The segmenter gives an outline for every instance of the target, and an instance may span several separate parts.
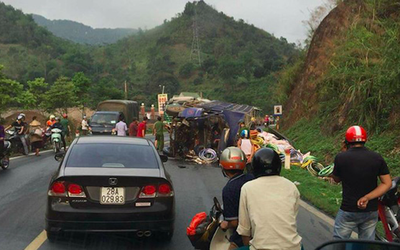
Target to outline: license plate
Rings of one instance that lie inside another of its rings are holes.
[[[116,204],[118,205],[125,204],[125,188],[117,187],[102,187],[101,189],[100,204]]]

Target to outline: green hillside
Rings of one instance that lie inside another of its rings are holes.
[[[135,29],[121,28],[112,29],[100,28],[95,29],[89,26],[74,21],[64,20],[49,20],[42,16],[33,14],[32,16],[35,22],[40,26],[44,27],[58,37],[66,39],[77,43],[95,45],[101,45],[114,43],[119,40],[133,34],[139,31]]]
[[[20,11],[15,9],[0,2],[0,64],[5,66],[4,73],[9,77],[24,83],[38,77],[44,77],[49,82],[53,82],[61,76],[72,76],[75,72],[84,71],[90,73],[93,63],[90,54],[91,49],[89,47],[79,46],[73,43],[56,37],[44,28],[40,27],[35,23],[30,15],[26,15]]]
[[[323,21],[317,30],[306,54],[303,58],[282,72],[278,91],[281,96],[287,96],[286,109],[290,111],[285,119],[285,127],[289,129],[295,122],[303,119],[317,121],[321,126],[321,132],[328,136],[335,135],[348,126],[355,124],[359,124],[367,128],[370,133],[378,135],[385,132],[397,130],[399,124],[400,86],[399,80],[400,76],[400,46],[399,42],[400,32],[400,0],[392,1],[393,0],[375,1],[371,0],[363,1],[350,0],[339,4]]]
[[[159,91],[159,85],[165,85],[168,93],[172,94],[181,91],[201,91],[206,97],[226,100],[234,102],[252,104],[268,110],[273,102],[270,92],[274,87],[275,81],[274,73],[296,57],[298,53],[293,44],[289,44],[284,38],[278,39],[264,31],[246,23],[242,20],[236,21],[201,1],[196,4],[187,2],[184,12],[180,14],[156,28],[146,32],[141,32],[136,36],[124,39],[115,44],[97,50],[95,57],[95,62],[101,62],[103,74],[121,81],[126,80],[131,83],[131,90],[136,99],[146,101],[153,101],[156,99],[149,100],[142,94],[149,94]],[[191,50],[193,38],[193,22],[196,18],[198,29],[198,36],[201,53],[201,67],[196,60],[191,60]]]
[[[149,104],[156,102],[156,93],[160,91],[160,85],[164,85],[167,93],[171,95],[184,91],[203,92],[204,96],[209,98],[255,105],[269,111],[274,101],[271,94],[276,84],[275,73],[297,58],[299,53],[294,44],[290,44],[283,38],[278,39],[266,32],[246,23],[242,20],[237,21],[202,2],[187,3],[183,12],[159,26],[148,31],[139,30],[137,34],[106,46],[86,46],[77,44],[58,38],[45,29],[38,26],[30,15],[26,15],[10,6],[0,4],[0,64],[5,65],[4,73],[9,77],[24,83],[37,77],[44,77],[50,86],[61,76],[72,78],[76,72],[82,72],[91,79],[92,84],[89,89],[89,102],[93,107],[99,101],[109,98],[121,98],[124,80],[129,83],[129,98]],[[197,21],[201,66],[198,60],[191,60],[191,50],[193,38],[193,20]]]

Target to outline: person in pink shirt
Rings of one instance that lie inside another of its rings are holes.
[[[139,124],[137,133],[137,137],[141,137],[144,138],[146,133],[146,126],[148,118],[145,116],[144,115],[143,121]]]

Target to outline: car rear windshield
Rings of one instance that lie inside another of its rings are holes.
[[[156,159],[156,155],[152,147],[143,145],[121,144],[76,144],[70,149],[72,150],[68,158],[66,165],[68,167],[94,167],[117,168],[158,168],[158,163]]]
[[[115,124],[117,121],[119,117],[118,118],[118,114],[106,113],[101,114],[97,113],[98,114],[94,114],[91,119],[91,123],[100,124]]]

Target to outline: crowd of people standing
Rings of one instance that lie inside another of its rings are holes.
[[[61,118],[57,117],[54,115],[50,115],[47,121],[43,124],[38,120],[36,116],[33,116],[31,122],[26,122],[26,114],[20,113],[14,122],[7,126],[0,125],[0,156],[4,149],[4,143],[6,136],[6,131],[13,128],[16,134],[21,143],[24,155],[28,155],[31,150],[36,156],[40,156],[40,151],[50,139],[51,131],[53,128],[57,128],[61,130],[61,139],[65,151],[67,148],[67,142],[71,142],[73,138],[72,130],[71,127],[76,127],[75,136],[84,136],[91,133],[91,128],[86,115],[83,115],[82,119],[76,126],[72,126],[71,122],[67,114],[63,114]],[[114,131],[117,136],[127,136],[144,138],[148,127],[148,116],[143,116],[141,123],[137,118],[133,118],[132,122],[128,126],[122,117],[119,120],[115,127]],[[153,126],[152,133],[155,138],[155,145],[158,151],[162,151],[164,146],[164,137],[163,135],[166,127],[159,116]]]
[[[4,154],[3,153],[4,147],[4,143],[6,136],[6,131],[11,130],[21,143],[22,147],[22,151],[24,155],[28,155],[32,151],[35,156],[40,156],[40,150],[45,147],[46,143],[50,140],[51,130],[54,128],[58,128],[62,131],[61,135],[63,146],[65,151],[67,147],[66,138],[68,141],[72,140],[71,135],[71,123],[69,119],[67,114],[63,114],[61,119],[54,115],[50,115],[47,121],[43,125],[35,115],[30,122],[26,121],[26,115],[23,113],[21,113],[16,116],[18,117],[12,123],[7,126],[0,125],[0,155]]]
[[[128,126],[125,122],[122,117],[119,120],[115,127],[115,131],[117,136],[126,136],[144,138],[146,134],[148,127],[148,117],[144,116],[141,122],[139,123],[137,117],[133,118],[132,122]],[[157,121],[153,125],[152,134],[155,140],[155,146],[160,153],[164,147],[164,133],[166,128],[168,128],[163,122],[161,116],[157,116]]]

